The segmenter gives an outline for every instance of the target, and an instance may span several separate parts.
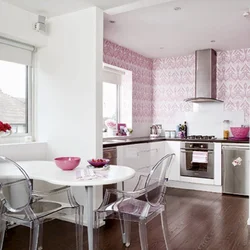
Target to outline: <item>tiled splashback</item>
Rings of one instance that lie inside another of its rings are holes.
[[[177,124],[187,121],[188,131],[188,136],[193,134],[198,135],[214,135],[218,138],[223,138],[223,120],[230,120],[230,126],[237,126],[244,125],[244,111],[224,111],[224,103],[204,103],[202,104],[193,104],[193,109],[189,112],[176,112],[172,117],[171,122],[164,121],[163,125],[164,129],[171,130],[175,130]]]

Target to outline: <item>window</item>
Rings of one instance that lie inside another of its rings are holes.
[[[108,119],[112,119],[116,121],[117,124],[119,121],[119,86],[118,84],[103,82],[103,117],[104,121]]]
[[[120,122],[120,89],[122,78],[123,71],[122,73],[121,71],[116,69],[109,65],[110,66],[105,65],[107,66],[104,66],[103,77],[103,127],[105,132],[106,130],[105,121],[108,119],[112,119],[116,121],[116,124]]]
[[[31,74],[32,52],[34,49],[33,47],[0,37],[0,121],[9,123],[12,127],[12,133],[17,134],[25,134],[31,132]]]

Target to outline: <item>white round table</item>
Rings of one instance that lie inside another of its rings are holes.
[[[63,171],[57,167],[53,161],[19,161],[18,164],[24,169],[31,179],[40,180],[48,182],[52,184],[69,186],[76,187],[85,187],[87,195],[87,202],[86,207],[88,224],[87,222],[88,232],[88,236],[89,250],[93,250],[93,190],[93,186],[97,186],[116,183],[121,182],[127,180],[131,178],[135,175],[135,170],[129,167],[116,165],[111,165],[109,171],[108,169],[105,177],[91,180],[80,180],[76,178],[76,171],[83,168],[88,164],[81,163],[75,170],[69,171]],[[10,176],[11,172],[4,168],[0,168],[0,176]]]

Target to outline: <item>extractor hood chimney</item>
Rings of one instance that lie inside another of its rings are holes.
[[[217,52],[212,49],[204,49],[206,50],[201,50],[195,51],[195,97],[186,99],[184,101],[196,103],[209,102],[223,102],[220,100],[216,99],[216,64],[217,62],[216,57],[216,53]]]

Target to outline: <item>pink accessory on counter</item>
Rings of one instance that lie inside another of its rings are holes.
[[[249,127],[230,127],[230,129],[234,138],[237,139],[243,139],[247,138],[249,131]]]

